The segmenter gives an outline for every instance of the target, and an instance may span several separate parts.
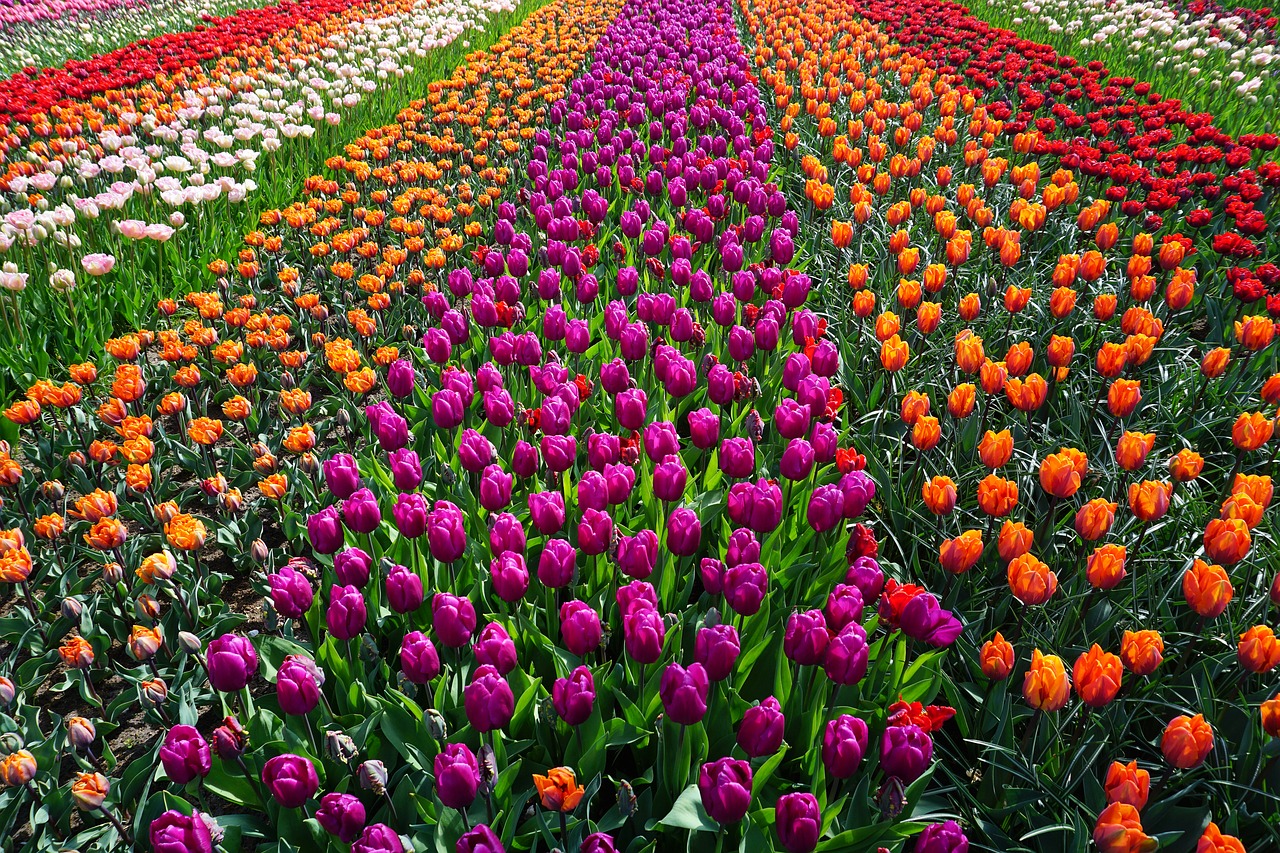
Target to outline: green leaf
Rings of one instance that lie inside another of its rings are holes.
[[[700,795],[696,784],[690,784],[680,795],[670,811],[659,821],[649,821],[646,825],[647,830],[662,826],[695,831],[714,832],[719,830],[719,825],[708,816],[702,805]]]

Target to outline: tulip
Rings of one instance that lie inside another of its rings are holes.
[[[468,721],[472,727],[482,734],[497,729],[503,728],[509,723],[514,712],[515,699],[510,686],[495,667],[481,664],[474,672],[471,681],[464,690],[464,705]]]
[[[291,715],[300,716],[309,713],[318,703],[320,698],[319,683],[315,676],[316,666],[313,662],[298,655],[290,655],[285,658],[277,673],[277,696],[282,712]]]
[[[959,824],[952,819],[945,822],[930,824],[917,838],[913,853],[967,853],[969,846],[968,840]]]
[[[1103,853],[1140,853],[1154,848],[1154,839],[1150,839],[1143,831],[1138,810],[1126,803],[1118,802],[1107,806],[1100,815],[1093,834],[1093,841]]]
[[[580,726],[591,716],[596,696],[595,683],[590,670],[584,666],[576,667],[568,678],[557,679],[553,684],[552,703],[558,715],[570,726]]]
[[[573,599],[560,607],[561,633],[567,649],[572,653],[580,657],[584,657],[597,649],[602,641],[603,633],[599,615],[588,603]]]
[[[1105,778],[1104,785],[1108,804],[1117,803],[1125,803],[1138,810],[1144,808],[1148,799],[1150,784],[1150,774],[1145,770],[1138,768],[1136,760],[1126,765],[1114,760],[1109,767]]]
[[[1126,550],[1124,546],[1112,543],[1098,547],[1086,560],[1086,575],[1090,584],[1097,589],[1104,590],[1114,589],[1127,575],[1125,564],[1126,560]]]
[[[1015,663],[1015,654],[1012,646],[998,631],[995,636],[984,644],[980,651],[980,668],[985,676],[994,681],[1004,680],[1010,676]]]
[[[858,624],[854,622],[847,625],[832,637],[826,649],[822,662],[825,673],[835,684],[848,685],[856,684],[866,675],[869,657],[869,650],[865,630]]]
[[[329,606],[326,612],[326,622],[329,632],[336,639],[342,641],[350,640],[358,636],[363,632],[367,618],[365,602],[361,591],[352,585],[343,586],[333,585],[331,589]]]
[[[678,507],[669,513],[666,520],[666,547],[677,556],[690,556],[696,553],[701,543],[701,523],[695,510],[684,507]]]
[[[488,826],[484,824],[478,824],[460,836],[455,847],[455,853],[505,853],[505,848],[497,834]],[[583,849],[585,850],[585,841]]]
[[[1033,708],[1042,711],[1057,711],[1064,707],[1070,696],[1071,686],[1061,659],[1055,655],[1044,655],[1039,649],[1035,649],[1029,669],[1025,676],[1022,690],[1024,698]]]
[[[1240,518],[1217,518],[1210,520],[1206,526],[1203,541],[1206,554],[1217,563],[1231,566],[1245,558],[1251,547],[1251,536],[1248,525]]]
[[[301,618],[310,608],[314,599],[314,591],[308,579],[300,572],[286,564],[279,572],[268,575],[272,605],[281,616],[287,619]]]
[[[617,556],[618,565],[626,576],[642,580],[650,576],[655,568],[659,544],[657,534],[648,529],[639,531],[635,536],[624,536],[618,541]]]
[[[349,454],[343,453],[334,456],[324,462],[323,470],[326,486],[333,495],[340,500],[344,500],[349,497],[359,488],[360,476],[355,458]]]
[[[540,582],[551,588],[558,588],[568,585],[572,580],[576,563],[576,551],[568,541],[561,539],[551,539],[546,542],[539,560],[537,575]]]
[[[702,665],[696,662],[686,668],[678,663],[670,663],[662,674],[659,692],[667,716],[673,721],[681,725],[694,725],[701,721],[706,712],[710,680],[706,671]]]
[[[1161,635],[1155,630],[1144,630],[1135,632],[1126,630],[1122,639],[1120,657],[1125,667],[1137,676],[1149,676],[1161,665],[1163,659],[1164,645]]]
[[[1077,533],[1086,541],[1095,541],[1106,535],[1114,522],[1115,514],[1118,505],[1103,498],[1096,498],[1083,505],[1077,512],[1075,516],[1074,526]]]
[[[881,767],[887,775],[900,779],[905,784],[909,784],[925,772],[931,760],[933,751],[933,743],[928,733],[918,725],[913,723],[904,725],[892,725],[885,729],[882,739],[880,757]]]
[[[694,660],[703,666],[709,679],[713,682],[723,681],[732,673],[740,652],[739,636],[735,627],[726,623],[719,623],[713,626],[704,627],[698,631],[695,639]]]
[[[1222,833],[1216,823],[1210,822],[1199,839],[1197,844],[1196,853],[1246,853],[1244,845],[1238,838]]]
[[[790,853],[809,853],[816,848],[822,829],[822,817],[816,797],[808,793],[791,793],[780,796],[775,811],[775,826],[781,844]]]
[[[706,812],[714,820],[721,824],[736,823],[745,817],[752,801],[752,772],[750,764],[746,761],[729,758],[723,758],[713,762],[704,763],[700,768],[697,785],[701,801]]]
[[[1079,489],[1083,472],[1077,470],[1075,459],[1063,452],[1047,455],[1040,465],[1040,482],[1045,491],[1055,498],[1061,499],[1070,498]]]
[[[269,759],[262,768],[262,781],[276,801],[284,808],[298,808],[314,795],[320,785],[315,768],[311,761],[301,756],[290,754],[283,754]]]
[[[1201,618],[1212,619],[1222,614],[1233,597],[1233,589],[1229,578],[1223,568],[1215,564],[1209,564],[1197,558],[1183,576],[1182,588],[1186,602]]]
[[[467,645],[476,626],[476,613],[474,607],[468,598],[456,596],[446,593],[437,593],[432,599],[432,620],[435,631],[445,645],[451,648],[460,648]]]
[[[755,466],[755,459],[754,446],[748,438],[732,437],[723,440],[720,445],[719,452],[719,462],[722,472],[729,477],[741,479],[750,476]]]
[[[505,676],[515,669],[518,663],[516,646],[505,629],[500,623],[490,622],[480,633],[472,647],[473,653],[478,663],[494,667],[501,675]]]
[[[344,500],[342,507],[342,514],[345,525],[353,532],[361,534],[368,534],[377,529],[381,521],[381,513],[375,498],[370,490],[366,488],[361,488]]]
[[[1128,497],[1130,509],[1140,520],[1148,523],[1158,520],[1167,512],[1172,494],[1172,484],[1153,481],[1129,484]]]
[[[1049,570],[1048,566],[1027,552],[1017,556],[1010,561],[1007,572],[1009,586],[1015,598],[1024,604],[1031,606],[1044,604],[1053,596],[1057,589],[1057,575]]]
[[[386,581],[387,603],[395,613],[411,613],[419,608],[424,600],[423,584],[420,575],[404,566],[396,565],[389,571]]]
[[[401,668],[407,680],[416,684],[427,684],[440,673],[440,663],[437,651],[428,638],[421,631],[414,631],[405,635],[402,641],[400,653]]]
[[[864,720],[848,715],[842,715],[828,722],[825,729],[822,746],[822,761],[828,773],[834,778],[843,779],[851,777],[857,770],[865,753],[868,739],[868,729]]]
[[[547,775],[534,774],[534,781],[541,805],[549,811],[564,813],[572,812],[582,800],[586,790],[576,783],[574,772],[569,767],[557,767],[548,771]]]
[[[366,416],[382,450],[389,452],[405,447],[409,438],[407,421],[393,409],[389,402],[383,401],[373,406],[366,407]]]
[[[490,564],[490,574],[494,592],[504,601],[511,603],[520,601],[527,591],[529,584],[529,575],[524,558],[521,554],[513,551],[505,551],[493,559]]]
[[[343,528],[337,507],[330,506],[310,516],[307,522],[308,537],[314,551],[321,554],[333,554],[340,548],[343,542]]]
[[[1121,686],[1122,670],[1121,658],[1105,651],[1095,643],[1087,652],[1080,655],[1073,666],[1072,677],[1076,691],[1084,703],[1092,707],[1102,707],[1114,700]]]
[[[819,534],[833,529],[837,525],[844,515],[844,495],[838,486],[829,484],[817,487],[812,494],[808,504],[806,518],[811,528]]]
[[[333,563],[335,574],[340,585],[361,588],[368,583],[372,570],[373,558],[366,552],[358,548],[347,548],[335,554]]]
[[[1260,708],[1261,719],[1264,731],[1272,737],[1280,737],[1280,694],[1262,702]]]
[[[827,625],[831,631],[838,633],[851,623],[858,623],[862,620],[865,606],[861,591],[857,586],[842,583],[835,586],[828,597],[824,612]]]
[[[159,752],[159,757],[167,775],[175,784],[185,785],[195,779],[206,777],[212,768],[210,748],[208,744],[196,728],[188,725],[175,725],[167,732]]]
[[[1166,726],[1161,739],[1161,750],[1166,760],[1175,767],[1181,769],[1190,769],[1202,764],[1214,746],[1214,733],[1212,728],[1202,715],[1198,714],[1193,717],[1182,715],[1176,717]]]
[[[1237,650],[1239,663],[1248,671],[1257,674],[1267,673],[1280,664],[1280,642],[1271,628],[1265,625],[1256,625],[1247,629],[1239,638]]]
[[[479,790],[480,770],[478,762],[473,752],[463,743],[449,743],[435,756],[433,768],[437,793],[441,801],[446,807],[465,811],[474,801]]]
[[[214,689],[224,693],[236,692],[244,688],[258,668],[258,655],[249,639],[238,635],[224,634],[211,641],[207,649],[206,662],[210,684]]]
[[[315,814],[316,820],[327,833],[338,836],[345,843],[352,843],[360,834],[366,822],[366,809],[358,798],[350,794],[338,793],[328,793],[321,798],[320,805]]]
[[[873,605],[880,597],[884,586],[885,580],[883,572],[873,557],[869,556],[861,556],[856,558],[850,566],[846,574],[845,581],[859,588],[864,601]],[[855,528],[855,535],[862,527],[858,524]]]
[[[466,547],[466,536],[464,520],[460,509],[449,501],[437,500],[427,520],[427,534],[429,547],[433,557],[443,563],[453,563],[461,557]]]
[[[384,824],[374,824],[365,828],[361,835],[351,846],[352,853],[405,853],[405,848],[402,840],[395,830]]]

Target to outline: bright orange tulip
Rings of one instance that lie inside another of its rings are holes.
[[[1232,483],[1231,490],[1233,494],[1246,494],[1259,505],[1266,509],[1271,502],[1273,495],[1273,487],[1271,477],[1266,475],[1237,474]]]
[[[1120,658],[1116,655],[1105,651],[1096,642],[1089,650],[1078,657],[1073,667],[1072,678],[1077,694],[1085,704],[1091,707],[1102,707],[1114,700],[1120,689],[1123,669]]]
[[[1076,470],[1075,461],[1064,453],[1046,455],[1040,466],[1040,482],[1045,491],[1056,498],[1065,499],[1074,495],[1080,487],[1082,474]]]
[[[958,420],[962,420],[972,414],[976,406],[976,387],[971,383],[961,383],[954,388],[948,397],[948,412]]]
[[[1015,557],[1010,561],[1007,572],[1009,586],[1015,598],[1024,604],[1031,606],[1044,604],[1053,596],[1057,588],[1057,576],[1047,565],[1029,553],[1024,553]]]
[[[1120,657],[1125,666],[1134,674],[1140,676],[1149,676],[1162,664],[1164,648],[1163,639],[1156,630],[1141,630],[1135,632],[1126,630],[1122,639]]]
[[[1205,462],[1202,456],[1189,448],[1183,448],[1169,460],[1169,466],[1174,480],[1180,482],[1189,482],[1199,477],[1203,470]]]
[[[979,457],[985,466],[992,469],[998,468],[1009,462],[1013,449],[1013,441],[1011,431],[1007,429],[997,433],[990,430],[985,432],[978,446]]]
[[[1223,612],[1233,597],[1233,587],[1225,571],[1221,566],[1196,559],[1192,567],[1185,572],[1183,578],[1183,595],[1188,604],[1197,614],[1206,619],[1216,618]]]
[[[1263,412],[1242,413],[1234,423],[1232,431],[1233,444],[1239,449],[1246,452],[1256,450],[1263,446],[1271,439],[1274,428],[1273,420]]]
[[[1172,483],[1148,480],[1140,483],[1131,483],[1128,488],[1128,500],[1131,511],[1142,521],[1149,523],[1160,519],[1167,512],[1172,494]]]
[[[981,558],[984,547],[981,532],[977,530],[970,530],[962,532],[958,537],[946,540],[940,545],[939,556],[940,563],[945,570],[953,574],[961,574],[969,570]]]
[[[1157,848],[1159,841],[1146,835],[1142,827],[1138,810],[1129,804],[1122,802],[1116,802],[1107,806],[1100,815],[1093,834],[1093,840],[1101,853],[1149,853]]]
[[[980,652],[980,666],[984,675],[995,682],[1008,678],[1011,673],[1015,663],[1015,652],[1013,646],[1003,637],[1001,633],[997,632],[994,637],[983,645]]]
[[[1124,431],[1117,444],[1116,457],[1117,462],[1123,470],[1132,471],[1142,466],[1148,454],[1154,446],[1156,437],[1154,433],[1147,434],[1129,431]]]
[[[1057,655],[1044,655],[1038,648],[1033,651],[1031,664],[1024,678],[1022,693],[1025,699],[1031,707],[1043,711],[1057,711],[1065,706],[1070,697],[1071,687],[1063,662]]]
[[[1260,708],[1261,720],[1265,732],[1273,737],[1280,737],[1280,692],[1277,695],[1263,702]]]
[[[1108,804],[1117,803],[1125,803],[1138,810],[1144,808],[1148,800],[1150,785],[1150,775],[1148,771],[1139,768],[1135,760],[1126,765],[1114,760],[1108,769],[1104,783]]]
[[[1112,543],[1099,546],[1087,559],[1086,575],[1089,582],[1095,588],[1106,591],[1115,588],[1127,575],[1125,564],[1127,550],[1124,546]]]
[[[1019,494],[1017,484],[1013,481],[991,474],[978,483],[978,503],[982,511],[988,515],[999,518],[1006,516],[1017,506]]]
[[[1247,853],[1244,845],[1238,838],[1222,833],[1216,823],[1210,822],[1198,841],[1195,853]]]
[[[1105,536],[1113,525],[1118,504],[1108,501],[1104,498],[1095,498],[1086,503],[1076,512],[1074,526],[1081,538],[1087,541],[1095,541]]]
[[[922,490],[922,497],[928,509],[937,516],[949,515],[954,509],[957,497],[956,485],[950,477],[942,476],[936,476],[924,483]]]
[[[1280,642],[1271,628],[1265,625],[1255,625],[1246,630],[1239,638],[1237,649],[1238,658],[1242,666],[1252,673],[1259,674],[1268,672],[1280,664]]]
[[[1206,526],[1203,540],[1206,553],[1212,559],[1225,565],[1233,565],[1243,559],[1249,552],[1251,545],[1251,537],[1248,525],[1240,518],[1217,519],[1210,520]]]
[[[1029,552],[1032,545],[1034,535],[1032,530],[1022,523],[1006,520],[1002,526],[997,543],[997,551],[1002,560],[1009,562],[1020,556]]]
[[[1175,767],[1181,769],[1190,769],[1203,763],[1212,749],[1214,742],[1214,733],[1212,728],[1200,713],[1194,716],[1180,715],[1169,722],[1161,738],[1161,749],[1166,760]]]

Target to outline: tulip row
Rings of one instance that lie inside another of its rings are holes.
[[[1211,111],[1222,126],[1238,131],[1275,130],[1269,114],[1277,98],[1274,69],[1280,59],[1275,42],[1274,20],[1258,15],[1243,17],[1211,4],[1193,10],[1162,0],[1126,0],[1117,3],[1098,0],[985,0],[974,7],[976,16],[1017,31],[1022,36],[1042,40],[1066,52],[1078,51],[1159,87],[1168,97],[1180,97],[1198,109]]]
[[[1276,691],[1265,680],[1280,664],[1280,644],[1266,621],[1267,609],[1280,595],[1271,504],[1279,394],[1274,321],[1258,307],[1280,312],[1266,192],[1277,173],[1254,153],[1274,147],[1267,137],[1232,138],[1159,98],[1123,103],[1124,87],[1146,96],[1146,83],[1102,82],[1100,70],[994,31],[944,2],[916,12],[895,3],[874,4],[867,23],[834,8],[743,2],[785,140],[792,191],[808,200],[809,271],[848,280],[851,309],[838,332],[851,400],[868,400],[854,437],[877,481],[886,482],[884,517],[888,539],[885,556],[947,582],[944,600],[967,624],[944,668],[961,738],[943,738],[948,773],[973,824],[982,824],[993,847],[1012,850],[1055,833],[1084,837],[1097,813],[1095,841],[1106,850],[1147,849],[1136,801],[1102,796],[1083,755],[1124,756],[1160,770],[1161,799],[1146,807],[1157,826],[1192,841],[1211,820],[1201,850],[1227,829],[1256,844],[1273,832],[1241,816],[1275,807]],[[1048,784],[1059,806],[1042,815],[1007,811],[1011,803],[1035,801]],[[1012,705],[999,683],[1014,676],[1024,706]],[[1000,744],[1001,754],[974,755],[973,741]],[[959,771],[980,760],[980,785]],[[1119,116],[1143,117],[1145,134]]]

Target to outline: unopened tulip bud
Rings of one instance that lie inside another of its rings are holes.
[[[428,709],[426,712],[426,721],[429,734],[437,741],[444,741],[448,736],[448,728],[446,720],[441,713],[434,709]]]
[[[286,390],[290,390],[296,387],[296,381],[291,371],[284,371],[281,375],[281,387]]]
[[[21,787],[30,782],[35,776],[38,770],[38,765],[33,754],[24,749],[19,749],[6,755],[0,762],[0,783],[10,787]]]
[[[636,796],[632,787],[628,781],[624,780],[619,784],[618,793],[618,807],[625,817],[630,817],[636,812]]]
[[[485,744],[481,749],[477,756],[480,773],[480,793],[485,796],[491,795],[496,785],[498,770],[495,753],[491,745]]]
[[[384,763],[376,760],[370,760],[362,763],[358,770],[358,778],[361,789],[372,791],[375,795],[380,796],[385,795],[388,776]]]
[[[351,423],[351,416],[349,411],[345,408],[339,410],[335,418],[335,421],[338,426],[345,429],[349,427]]]
[[[141,594],[136,602],[135,609],[140,619],[154,621],[160,616],[160,606],[157,600],[148,594]]]
[[[314,476],[320,468],[319,463],[315,455],[310,452],[302,454],[299,460],[299,467],[309,476]]]
[[[56,480],[42,482],[40,489],[42,497],[51,502],[55,503],[62,500],[65,495],[65,488],[61,482]]]
[[[250,547],[250,554],[252,558],[256,563],[261,564],[265,562],[269,555],[269,549],[265,542],[260,538],[254,540]]]
[[[83,611],[83,605],[79,600],[73,597],[70,597],[63,600],[60,609],[61,615],[65,618],[73,622],[78,622]]]
[[[67,719],[68,739],[75,750],[83,750],[89,748],[96,738],[96,730],[91,721],[79,716],[72,716]]]
[[[325,748],[327,757],[344,765],[358,754],[358,750],[352,738],[340,731],[327,731],[326,735]]]
[[[13,682],[6,677],[0,676],[0,708],[6,708],[13,702],[16,696],[16,688]]]
[[[107,584],[114,585],[120,583],[123,579],[123,567],[118,563],[112,562],[104,565],[103,571],[104,579]]]
[[[81,468],[87,464],[87,458],[82,451],[77,450],[70,453],[67,458],[69,463],[72,467]]]
[[[167,686],[163,680],[157,678],[141,682],[139,686],[139,692],[144,706],[149,708],[162,706],[166,703],[168,696]]]
[[[23,749],[25,744],[21,736],[14,732],[7,732],[0,736],[0,755],[8,755],[14,753]]]
[[[202,651],[203,645],[200,639],[194,634],[190,632],[184,631],[179,633],[178,638],[178,642],[179,646],[185,653],[193,655],[198,654]]]
[[[247,735],[237,720],[234,716],[226,716],[223,725],[215,729],[211,739],[213,750],[219,757],[225,760],[233,760],[242,755],[248,745]]]

